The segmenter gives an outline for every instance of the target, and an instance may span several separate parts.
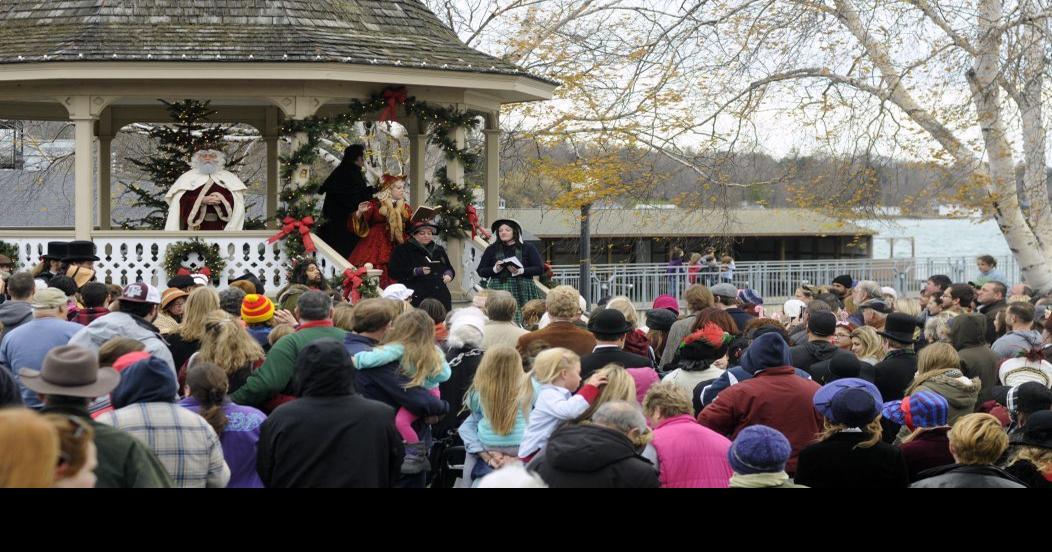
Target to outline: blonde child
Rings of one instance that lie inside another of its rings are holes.
[[[572,420],[583,414],[600,394],[600,389],[606,382],[606,376],[597,372],[591,375],[588,381],[582,387],[580,372],[581,368],[579,355],[565,348],[551,348],[543,351],[537,355],[533,362],[531,375],[535,382],[540,385],[539,392],[529,419],[527,428],[519,448],[518,455],[524,463],[528,462],[545,446],[549,436],[561,422]]]
[[[405,388],[422,387],[436,397],[440,396],[439,384],[448,380],[452,372],[442,352],[435,343],[435,326],[429,315],[422,310],[413,309],[396,317],[391,328],[385,335],[380,347],[355,354],[353,358],[356,368],[360,370],[373,369],[398,362],[403,375],[411,379]],[[407,446],[407,461],[420,455],[426,459],[426,453],[412,424],[419,418],[403,407],[396,414],[396,426]]]

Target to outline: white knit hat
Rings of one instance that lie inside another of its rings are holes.
[[[806,304],[802,301],[798,299],[789,299],[783,306],[783,311],[785,315],[791,318],[796,318],[800,317],[802,311],[806,308]]]

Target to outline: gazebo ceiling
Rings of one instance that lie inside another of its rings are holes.
[[[129,62],[166,64],[173,62],[247,63],[334,63],[476,73],[521,77],[551,86],[558,83],[528,73],[516,66],[468,47],[418,0],[184,0],[3,0],[0,4],[0,66],[70,62]]]

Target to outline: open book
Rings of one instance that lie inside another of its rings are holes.
[[[429,257],[425,256],[426,262],[424,266],[431,268],[432,272],[436,273],[440,272],[443,268],[445,266],[443,262],[433,260]]]
[[[435,217],[438,213],[434,207],[426,206],[418,206],[411,217],[410,224],[422,221],[427,221]]]
[[[498,261],[503,265],[509,265],[514,266],[521,270],[521,269],[525,269],[523,263],[515,256]]]

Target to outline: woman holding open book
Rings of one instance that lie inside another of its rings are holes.
[[[424,299],[433,298],[441,302],[448,311],[452,310],[451,295],[447,285],[455,276],[454,270],[443,247],[434,242],[434,236],[439,230],[433,223],[426,221],[412,223],[409,240],[393,249],[388,266],[390,277],[414,291],[410,304],[417,308]]]
[[[382,178],[381,188],[374,199],[359,204],[358,209],[348,221],[349,229],[361,238],[348,259],[350,263],[357,267],[361,267],[368,263],[372,263],[373,267],[383,271],[379,284],[382,289],[393,283],[388,271],[388,263],[395,247],[406,242],[406,226],[411,217],[410,208],[405,199],[406,187],[405,177],[386,174]]]
[[[477,272],[482,277],[487,279],[486,287],[490,289],[507,290],[516,298],[518,305],[515,316],[516,323],[521,323],[521,309],[526,302],[535,299],[545,299],[533,281],[533,277],[541,275],[544,271],[543,260],[535,247],[523,241],[521,227],[518,222],[510,219],[502,219],[494,222],[491,229],[497,241],[488,247],[482,257]]]

